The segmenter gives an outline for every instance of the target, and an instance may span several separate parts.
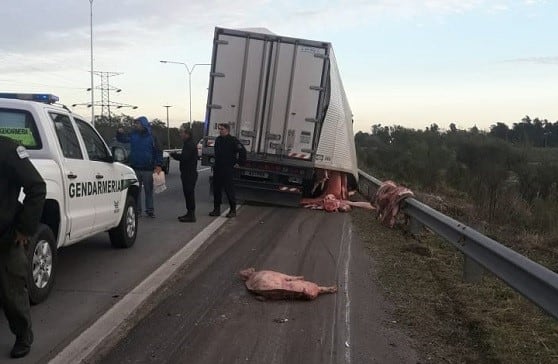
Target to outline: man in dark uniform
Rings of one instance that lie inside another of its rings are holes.
[[[195,211],[195,187],[198,176],[197,167],[198,155],[197,148],[192,139],[192,131],[184,126],[180,127],[180,135],[183,142],[182,152],[180,154],[176,153],[170,153],[171,157],[172,157],[180,162],[181,181],[186,204],[187,212],[185,215],[179,217],[178,220],[182,222],[196,222]]]
[[[27,269],[27,257],[24,249],[28,243],[30,237],[34,235],[37,230],[43,207],[46,194],[46,185],[42,178],[30,161],[26,149],[6,137],[0,136],[0,284],[0,296],[3,308],[11,330],[16,336],[16,340],[10,355],[15,358],[23,357],[29,353],[33,338],[31,323],[29,298],[26,285]],[[25,195],[23,204],[19,203],[18,199],[22,188]]]
[[[220,136],[216,138],[214,147],[215,155],[215,160],[213,178],[214,210],[208,215],[213,216],[220,216],[220,207],[222,200],[222,190],[224,189],[227,195],[230,207],[230,212],[225,216],[230,217],[236,217],[236,204],[234,187],[233,183],[234,167],[238,165],[243,165],[246,160],[246,150],[239,140],[230,134],[230,124],[218,124],[218,127]]]

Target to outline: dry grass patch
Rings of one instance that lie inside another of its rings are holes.
[[[445,363],[558,363],[558,322],[545,314],[502,282],[487,273],[480,284],[464,284],[461,279],[463,260],[461,254],[448,244],[430,233],[422,234],[418,243],[399,229],[389,229],[376,222],[371,214],[364,211],[354,211],[353,218],[358,233],[377,263],[378,277],[386,295],[396,307],[396,325],[403,327],[415,341],[415,345],[424,362]]]

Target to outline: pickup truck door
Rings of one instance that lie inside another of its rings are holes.
[[[95,232],[100,232],[117,225],[120,219],[125,202],[123,199],[122,187],[123,181],[117,167],[112,161],[112,157],[105,144],[102,139],[90,124],[82,120],[75,119],[80,134],[84,142],[92,171],[94,175],[95,186],[94,190],[96,194],[95,203],[96,217]]]
[[[95,225],[95,196],[91,194],[90,183],[95,180],[94,173],[89,161],[85,159],[81,144],[78,139],[74,125],[71,120],[69,115],[64,113],[51,111],[49,115],[54,125],[60,148],[62,157],[61,163],[62,177],[64,184],[64,196],[66,212],[69,221],[70,233],[69,232],[71,242],[90,235],[92,230]]]

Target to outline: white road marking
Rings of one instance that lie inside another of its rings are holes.
[[[347,217],[343,223],[339,254],[336,266],[336,271],[343,275],[338,279],[341,281],[339,287],[343,287],[343,293],[340,288],[338,292],[341,297],[335,300],[334,318],[331,330],[331,335],[330,364],[337,363],[351,364],[350,312],[350,297],[349,288],[350,273],[349,273],[351,257],[352,231],[352,226],[350,221]],[[344,307],[341,306],[344,300]]]
[[[209,167],[205,168],[199,169],[196,171],[200,172],[204,172],[207,171],[211,169],[212,168]]]
[[[127,318],[168,279],[181,267],[183,263],[193,255],[195,251],[201,247],[228,219],[223,217],[219,217],[204,229],[142,282],[113,306],[93,324],[76,338],[55,357],[49,362],[53,364],[79,363],[84,360],[99,347],[105,337],[107,337],[115,331]]]
[[[344,239],[347,239],[347,250],[345,262],[344,277],[344,283],[345,311],[344,320],[345,328],[344,326],[345,336],[345,364],[351,364],[350,331],[350,308],[349,281],[349,269],[351,257],[352,230],[352,226],[349,222],[346,236],[344,236]]]

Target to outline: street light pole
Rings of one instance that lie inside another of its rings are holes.
[[[192,127],[192,106],[191,87],[191,75],[195,67],[195,64],[194,67],[191,72],[190,70],[189,72],[187,65],[186,67],[188,71],[189,87],[189,117],[190,127]]]
[[[90,53],[91,71],[90,69],[91,77],[91,119],[93,126],[95,126],[94,107],[94,76],[93,71],[94,73],[93,64],[93,0],[89,0],[90,4]]]
[[[170,105],[163,105],[165,106],[162,106],[166,108],[167,116],[167,141],[168,149],[170,149],[170,135],[169,118],[169,108],[173,106]]]
[[[189,67],[186,63],[182,62],[179,62],[162,60],[159,62],[163,63],[168,64],[166,63],[175,64],[180,64],[184,66],[185,66],[188,75],[189,91],[189,117],[190,125],[192,122],[192,109],[191,104],[192,106],[191,83],[191,78],[192,74],[196,67],[197,66],[211,66],[211,64],[205,63],[206,64],[197,63],[193,65],[191,69]]]

